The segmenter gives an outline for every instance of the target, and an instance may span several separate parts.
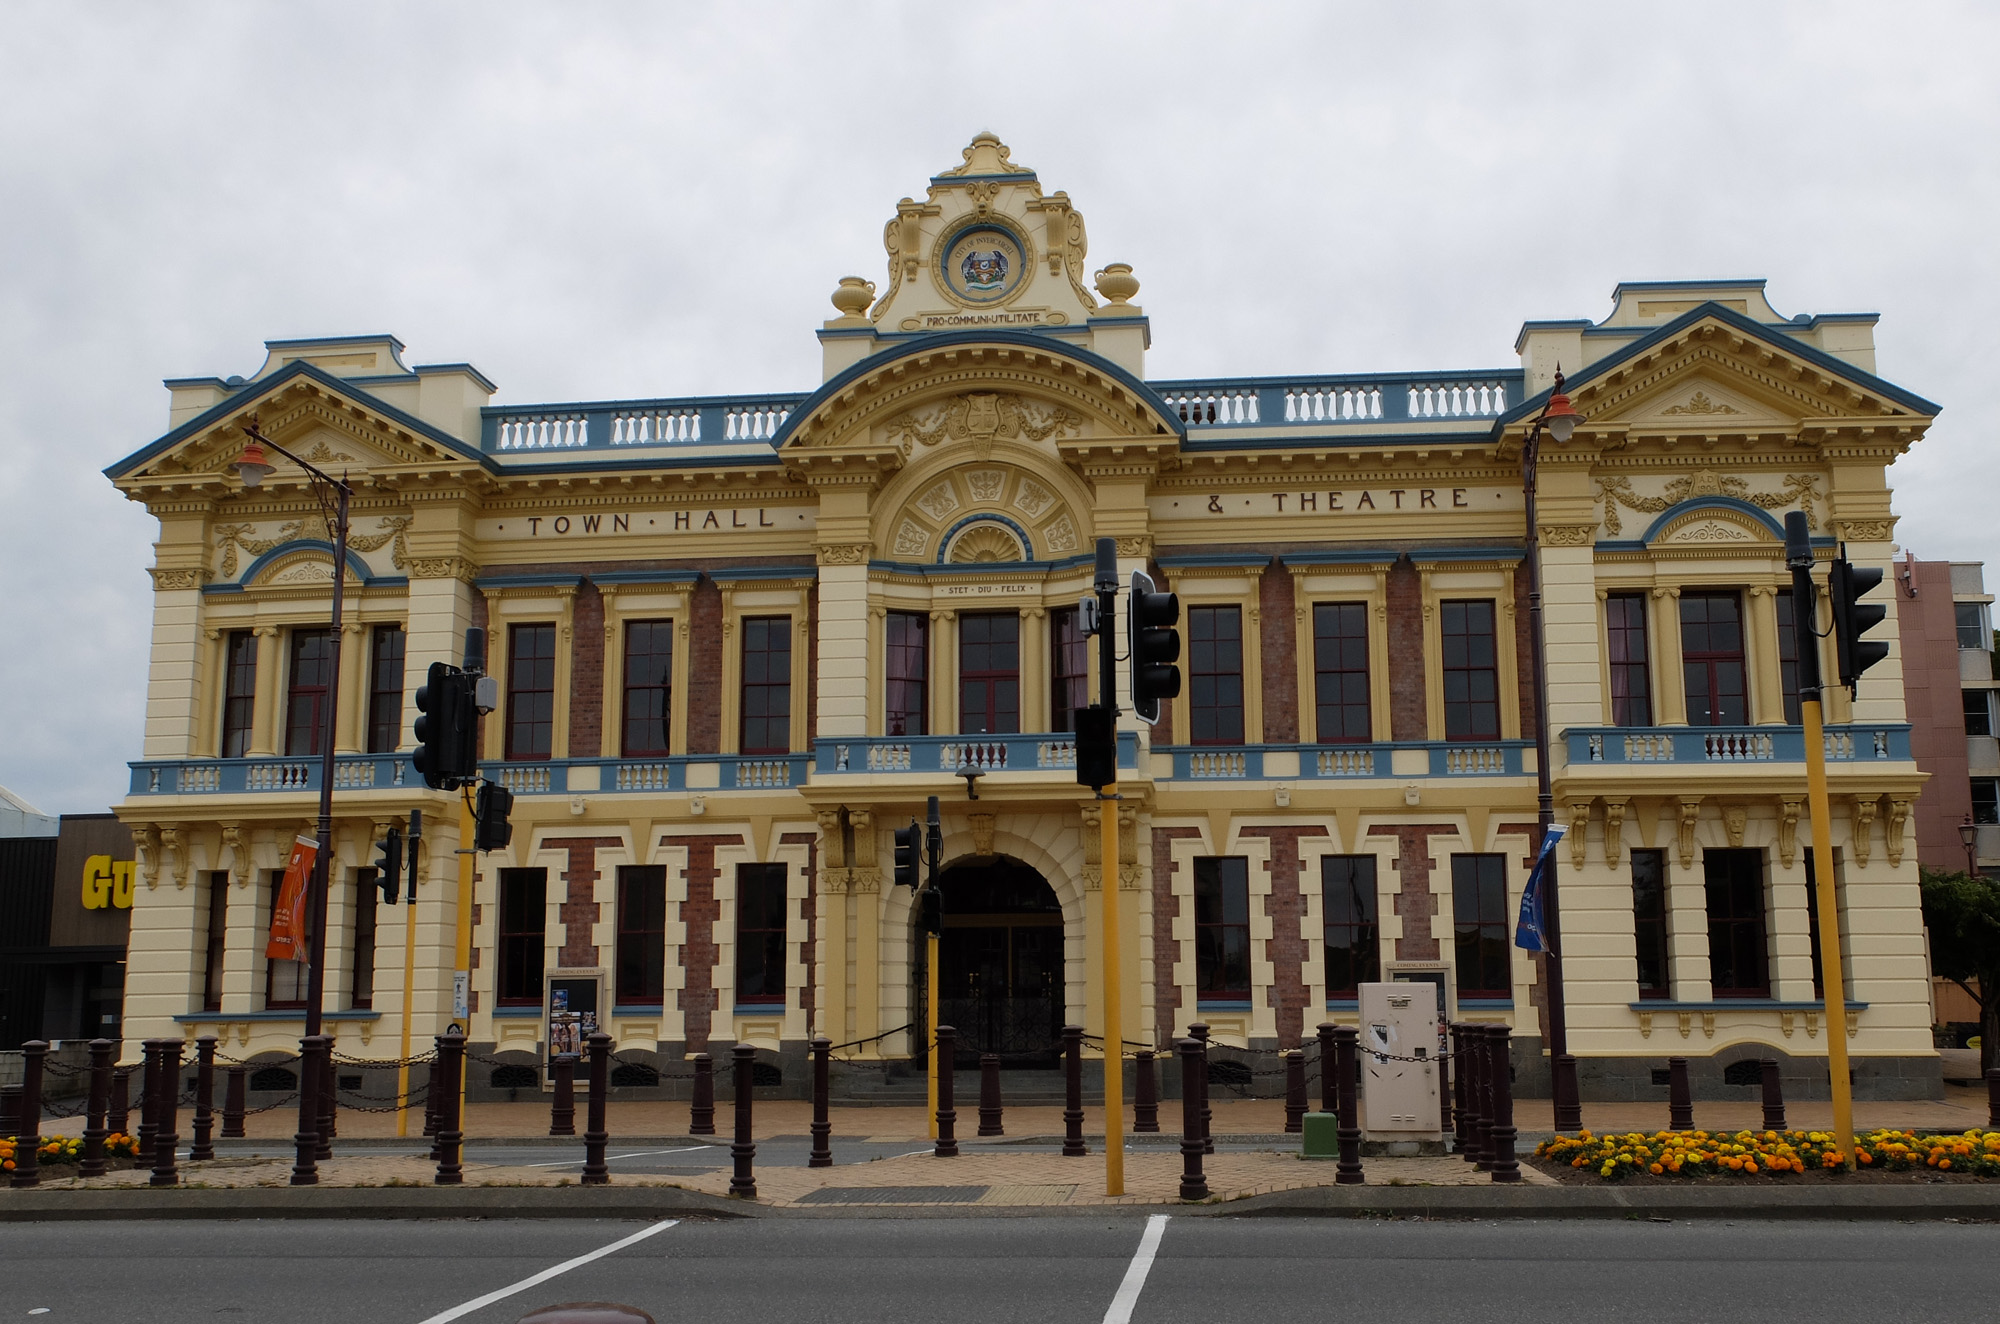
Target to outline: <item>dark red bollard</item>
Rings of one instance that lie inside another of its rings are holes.
[[[182,1040],[163,1038],[160,1042],[159,1078],[163,1087],[160,1091],[154,1139],[153,1171],[148,1184],[157,1187],[175,1186],[179,1180],[177,1164],[179,1089],[179,1074],[183,1049]]]
[[[1491,1106],[1489,1062],[1489,1046],[1481,1023],[1468,1023],[1463,1027],[1467,1060],[1465,1065],[1468,1073],[1466,1085],[1469,1110],[1468,1133],[1468,1155],[1478,1171],[1491,1171]]]
[[[1497,1183],[1517,1182],[1522,1179],[1515,1153],[1516,1131],[1513,1121],[1511,1076],[1510,1031],[1506,1025],[1496,1024],[1485,1029],[1489,1044],[1489,1066],[1493,1082],[1492,1180]]]
[[[213,1105],[213,1081],[217,1038],[211,1034],[197,1037],[197,1068],[191,1161],[212,1160],[215,1156],[213,1145],[214,1118]]]
[[[1201,1120],[1202,1045],[1192,1038],[1180,1040],[1177,1046],[1181,1066],[1182,1098],[1182,1141],[1183,1173],[1179,1188],[1179,1198],[1189,1201],[1204,1200],[1210,1195],[1203,1170],[1204,1150]]]
[[[1689,1131],[1694,1129],[1691,1094],[1686,1057],[1669,1057],[1669,1100],[1670,1114],[1669,1129],[1676,1131]]]
[[[1086,1156],[1087,1150],[1083,1135],[1083,1119],[1081,1076],[1081,1043],[1084,1032],[1081,1026],[1070,1025],[1063,1028],[1065,1083],[1065,1107],[1064,1112],[1065,1136],[1061,1152],[1064,1157]]]
[[[1448,1041],[1440,1045],[1438,1064],[1439,1075],[1440,1131],[1448,1133],[1453,1131],[1453,1121],[1454,1111],[1452,1090],[1455,1077],[1454,1066]]]
[[[1158,1087],[1156,1057],[1154,1050],[1140,1050],[1135,1053],[1134,1134],[1159,1134],[1158,1107]]]
[[[1760,1060],[1762,1095],[1763,1125],[1766,1130],[1782,1131],[1788,1129],[1779,1065],[1775,1059],[1765,1058]]]
[[[730,1149],[733,1169],[728,1195],[754,1200],[757,1195],[754,1168],[753,1112],[755,1049],[751,1045],[739,1043],[733,1048],[734,1084],[734,1134]]]
[[[712,1136],[716,1134],[714,1124],[715,1104],[712,1056],[704,1052],[692,1055],[693,1079],[689,1134],[696,1136]]]
[[[1308,1106],[1304,1052],[1300,1049],[1291,1049],[1284,1054],[1286,1074],[1286,1098],[1284,1131],[1288,1134],[1303,1133],[1303,1118]]]
[[[454,1026],[436,1040],[437,1060],[434,1069],[439,1075],[439,1124],[434,1151],[437,1165],[433,1180],[435,1185],[460,1185],[463,1179],[461,1111],[465,1037],[463,1032]]]
[[[831,1044],[827,1036],[817,1036],[811,1040],[813,1109],[810,1133],[812,1142],[808,1168],[824,1168],[834,1165],[830,1147],[830,1094],[829,1067]]]
[[[113,1066],[112,1085],[106,1122],[108,1133],[116,1135],[130,1135],[130,1081],[133,1069],[128,1067]],[[122,1042],[114,1041],[113,1062],[122,1049]]]
[[[1453,1110],[1453,1136],[1455,1150],[1464,1161],[1473,1161],[1469,1146],[1469,1111],[1467,1106],[1469,1071],[1465,1031],[1462,1024],[1453,1023],[1448,1029],[1454,1068],[1449,1102]]]
[[[548,1134],[552,1136],[575,1136],[575,1101],[574,1086],[576,1059],[574,1055],[565,1053],[554,1056],[552,1063],[553,1086],[551,1104],[551,1120]]]
[[[221,1137],[226,1138],[245,1138],[245,1121],[247,1110],[247,1067],[240,1065],[229,1065],[226,1070],[225,1097],[222,1118]]]
[[[319,1124],[319,1046],[325,1036],[304,1036],[301,1040],[298,1064],[299,1110],[297,1128],[294,1135],[295,1161],[290,1180],[291,1185],[304,1187],[318,1183],[317,1162],[320,1142],[317,1128]]]
[[[1321,1023],[1317,1028],[1318,1058],[1320,1077],[1320,1112],[1328,1114],[1337,1114],[1337,1094],[1335,1032],[1337,1028],[1333,1023]]]
[[[1004,1135],[1003,1110],[999,1069],[1000,1060],[997,1054],[987,1053],[980,1056],[981,1078],[977,1135],[983,1137]]]
[[[41,1142],[42,1093],[44,1061],[48,1048],[46,1041],[32,1040],[22,1044],[23,1072],[16,1135],[15,1169],[10,1184],[17,1189],[39,1185],[39,1149]]]
[[[957,1157],[959,1152],[955,1136],[955,1086],[953,1065],[955,1049],[955,1028],[941,1024],[937,1029],[938,1079],[938,1107],[935,1117],[937,1134],[934,1146],[934,1157]]]
[[[1989,1116],[1988,1127],[2000,1129],[2000,1067],[1987,1070],[1984,1074],[1988,1094]]]
[[[608,1033],[600,1029],[587,1037],[589,1065],[585,1144],[586,1158],[581,1180],[584,1185],[607,1185],[610,1180],[605,1154],[608,1138],[606,1111],[608,1092],[609,1058],[612,1040]]]
[[[1339,1118],[1336,1133],[1338,1152],[1335,1184],[1362,1184],[1365,1178],[1360,1152],[1361,1138],[1356,1091],[1358,1068],[1358,1028],[1350,1026],[1340,1026],[1335,1029],[1335,1068],[1338,1078]]]
[[[1201,1068],[1202,1126],[1204,1154],[1214,1154],[1212,1134],[1212,1111],[1209,1098],[1208,1053],[1210,1038],[1210,1027],[1204,1023],[1194,1023],[1189,1026],[1189,1035],[1202,1045]]]
[[[106,1121],[112,1075],[112,1055],[115,1047],[110,1040],[93,1039],[89,1045],[89,1092],[84,1133],[84,1143],[78,1175],[85,1178],[103,1176],[107,1170],[105,1142],[109,1134]]]

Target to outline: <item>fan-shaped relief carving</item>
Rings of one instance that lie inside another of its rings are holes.
[[[1023,478],[1014,501],[1014,507],[1032,519],[1039,518],[1056,500],[1055,496],[1040,484],[1030,478]]]
[[[1728,509],[1707,508],[1693,510],[1670,521],[1652,541],[1656,544],[1687,544],[1727,542],[1772,544],[1777,540],[1770,530],[1755,522],[1753,517]]]
[[[268,565],[256,567],[254,576],[246,579],[245,586],[291,586],[303,584],[330,585],[334,577],[329,551],[322,548],[302,548],[295,552],[277,554]],[[351,562],[346,568],[346,581],[349,586],[359,586],[364,582]]]
[[[1040,531],[1042,539],[1048,551],[1054,553],[1076,551],[1080,544],[1080,537],[1070,514],[1064,513],[1044,526]]]
[[[934,520],[943,521],[959,508],[960,502],[951,480],[947,478],[933,486],[915,500],[915,505]]]
[[[930,532],[913,519],[905,518],[898,529],[893,544],[894,553],[899,556],[910,557],[921,556],[929,546]]]
[[[974,470],[965,475],[966,484],[974,503],[994,505],[999,503],[1004,492],[1007,476],[1005,470]]]
[[[1013,531],[996,521],[980,521],[968,525],[953,539],[945,558],[948,563],[957,564],[1008,562],[1028,559],[1025,550]]]

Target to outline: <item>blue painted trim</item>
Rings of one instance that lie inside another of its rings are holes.
[[[897,776],[958,775],[958,768],[945,766],[944,751],[947,746],[980,745],[1004,747],[1004,766],[992,769],[996,773],[1040,772],[1073,779],[1075,762],[1040,764],[1040,745],[1073,745],[1075,736],[1067,732],[1028,732],[985,735],[949,735],[817,737],[813,740],[812,771],[814,778],[858,775]],[[1136,769],[1138,754],[1137,732],[1128,730],[1117,733],[1117,761],[1120,768]],[[892,751],[896,766],[871,768],[869,764],[872,749]]]
[[[324,553],[331,562],[334,546],[330,541],[315,539],[297,539],[274,548],[260,555],[246,567],[238,579],[231,585],[207,587],[232,589],[239,591],[252,582],[261,571],[276,559],[302,551],[316,551]],[[350,548],[347,555],[347,564],[365,586],[374,586],[375,580],[369,566]]]
[[[1156,563],[1164,569],[1204,567],[1227,567],[1266,568],[1277,558],[1267,553],[1247,553],[1209,553],[1159,556],[1155,556]]]
[[[1731,1010],[1799,1010],[1810,1011],[1823,1010],[1825,1004],[1822,1000],[1799,1001],[1783,1001],[1772,999],[1717,999],[1705,1002],[1656,1000],[1629,1003],[1628,1007],[1634,1011],[1689,1010],[1708,1011]],[[1846,1010],[1866,1010],[1870,1004],[1866,1002],[1850,1000],[1845,1003]]]
[[[869,561],[870,571],[923,576],[971,574],[988,575],[1052,574],[1095,563],[1093,555],[1079,555],[1059,561],[1026,561],[1006,563],[963,563],[949,564],[900,562],[877,559]]]
[[[943,565],[952,540],[959,532],[972,525],[980,523],[997,523],[1012,531],[1024,551],[1031,559],[1035,549],[1034,542],[1023,526],[1008,516],[994,512],[982,512],[963,517],[947,529],[940,540],[936,564]],[[1026,563],[1025,557],[1023,562],[993,563],[1010,565]]]
[[[664,1015],[664,1008],[663,1004],[621,1005],[614,1005],[611,1009],[610,1015],[634,1016],[657,1015]]]
[[[1567,377],[1566,390],[1570,395],[1703,320],[1714,319],[1764,343],[1799,358],[1840,379],[1897,402],[1918,413],[1934,417],[1942,407],[1764,323],[1759,322],[1711,300],[1700,305]],[[1551,391],[1545,390],[1525,400],[1496,419],[1489,435],[1498,442],[1511,424],[1536,417],[1547,402]],[[1608,333],[1624,328],[1600,328]]]
[[[732,1016],[766,1016],[774,1014],[782,1016],[788,1009],[787,1003],[781,1002],[746,1004],[732,1004]]]
[[[1327,1009],[1333,1010],[1358,1011],[1359,1006],[1358,999],[1328,999],[1324,1004]]]
[[[472,364],[462,362],[415,365],[411,370],[413,375],[420,376],[431,374],[462,373],[470,376],[490,394],[497,392],[498,386]]]
[[[1802,726],[1767,724],[1750,726],[1570,727],[1557,734],[1566,746],[1570,772],[1614,765],[1753,766],[1804,762],[1806,747]],[[1909,724],[1853,722],[1824,727],[1829,740],[1845,735],[1852,741],[1852,753],[1836,755],[1830,760],[1843,766],[1879,762],[1908,762],[1912,759]],[[1627,739],[1644,737],[1635,757],[1628,757]]]
[[[1197,1010],[1234,1011],[1248,1011],[1253,1009],[1253,1000],[1211,999],[1197,999]],[[1223,1047],[1228,1045],[1217,1045]]]
[[[834,376],[809,395],[793,409],[772,440],[773,451],[782,449],[796,432],[823,405],[839,396],[852,382],[887,368],[894,361],[965,345],[1010,345],[1051,353],[1050,337],[1010,330],[978,330],[927,334],[865,358]],[[1150,386],[1119,365],[1091,351],[1068,344],[1055,351],[1082,363],[1129,390],[1155,414],[1156,423],[1162,431],[1185,442],[1187,426],[1179,421]]]
[[[1511,1010],[1515,1005],[1513,998],[1499,999],[1485,999],[1459,998],[1456,1003],[1461,1009],[1482,1010]]]
[[[557,573],[502,574],[477,577],[472,586],[479,589],[510,587],[561,587],[580,588],[585,577],[577,573]]]
[[[186,439],[201,432],[245,408],[249,400],[266,398],[286,383],[303,376],[326,389],[360,403],[402,427],[444,448],[448,453],[493,470],[488,457],[452,435],[389,404],[302,359],[294,359],[269,376],[238,389],[232,397],[217,404],[134,453],[103,469],[104,476],[116,481]]]
[[[164,379],[162,384],[170,389],[183,388],[209,387],[231,393],[244,389],[247,384],[240,381],[234,385],[219,377],[203,377],[172,378]]]
[[[592,572],[588,577],[593,583],[604,585],[621,585],[667,583],[691,583],[699,580],[701,572],[695,570],[660,569],[656,570],[639,570]]]
[[[1346,564],[1371,564],[1392,563],[1401,558],[1402,553],[1388,549],[1343,549],[1327,551],[1281,552],[1277,559],[1287,566],[1300,566]]]
[[[1728,509],[1751,517],[1761,524],[1778,543],[1783,543],[1785,536],[1782,526],[1767,511],[1742,499],[1718,494],[1690,498],[1676,504],[1660,514],[1641,537],[1641,543],[1651,544],[1672,520],[1696,510],[1707,508]]]
[[[1038,180],[1037,174],[1031,170],[1019,170],[1005,173],[955,174],[933,176],[930,181],[934,187],[948,187],[973,181],[1006,181],[1017,182]]]
[[[266,350],[292,349],[306,346],[375,343],[387,340],[399,355],[407,347],[395,335],[386,333],[339,336],[314,337],[268,340],[263,342]]]
[[[1647,550],[1646,543],[1638,540],[1599,540],[1594,545],[1594,552],[1623,552],[1641,553]]]
[[[1525,559],[1525,550],[1519,547],[1498,546],[1491,547],[1433,548],[1418,549],[1407,554],[1413,563],[1480,561],[1519,561]]]
[[[804,578],[817,579],[818,570],[817,565],[777,565],[773,566],[751,566],[716,569],[705,572],[710,579],[719,582],[789,579]]]
[[[496,1006],[487,1014],[496,1019],[529,1019],[541,1016],[543,1012],[542,1006],[518,1006],[500,1007]]]
[[[280,1022],[291,1021],[304,1022],[305,1008],[249,1012],[204,1011],[199,1013],[177,1014],[172,1018],[177,1024],[211,1023],[227,1021]],[[323,1012],[323,1019],[331,1021],[372,1021],[380,1018],[380,1011],[348,1009],[339,1011],[327,1010]]]

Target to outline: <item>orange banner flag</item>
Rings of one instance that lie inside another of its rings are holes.
[[[317,841],[300,836],[296,838],[272,913],[270,935],[266,951],[267,959],[305,962],[309,959],[307,904],[309,886],[317,850]]]

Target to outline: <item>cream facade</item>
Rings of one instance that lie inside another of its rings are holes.
[[[1776,1050],[1808,1089],[1831,1034],[1847,1034],[1861,1094],[1923,1096],[1938,1089],[1909,811],[1925,780],[1910,758],[1897,653],[1830,704],[1833,835],[1851,993],[1844,1025],[1823,1023],[1808,940],[1804,747],[1787,696],[1782,516],[1804,509],[1822,548],[1884,566],[1895,552],[1888,466],[1922,435],[1937,407],[1874,376],[1873,316],[1780,317],[1757,282],[1622,284],[1603,322],[1527,322],[1512,365],[1487,371],[1162,381],[1144,375],[1151,328],[1130,267],[1090,269],[1083,217],[986,134],[885,224],[883,277],[842,279],[823,327],[824,382],[804,394],[511,406],[469,365],[404,366],[392,336],[275,343],[248,379],[173,381],[172,431],[108,472],[161,520],[145,748],[120,811],[140,845],[126,1009],[130,1037],[219,1031],[237,1056],[295,1045],[302,1017],[262,956],[273,872],[316,811],[309,714],[332,569],[324,517],[285,465],[255,493],[234,478],[246,422],[355,483],[337,758],[338,867],[329,911],[328,1018],[346,1053],[390,1057],[405,1015],[421,1044],[450,1020],[457,895],[455,800],[424,789],[407,761],[418,678],[481,625],[504,701],[483,725],[485,772],[517,792],[512,846],[478,860],[470,1037],[523,1061],[542,1047],[541,981],[596,975],[623,1056],[661,1064],[739,1040],[773,1051],[789,1085],[808,1037],[823,1033],[863,1060],[909,1058],[921,959],[908,893],[887,884],[889,832],[941,797],[946,865],[945,1016],[975,1043],[1033,1062],[1066,1020],[1101,1029],[1097,931],[1107,896],[1121,908],[1128,1038],[1161,1044],[1203,1020],[1224,1044],[1289,1048],[1324,1020],[1353,1020],[1355,977],[1443,969],[1462,1017],[1514,1024],[1526,1090],[1542,1079],[1542,970],[1510,941],[1534,832],[1536,696],[1528,637],[1520,444],[1560,365],[1585,423],[1540,463],[1548,686],[1570,1033],[1587,1097],[1643,1097],[1670,1053],[1725,1067]],[[1097,804],[1075,781],[1067,708],[1097,683],[1073,619],[1097,537],[1181,595],[1186,688],[1156,728],[1121,719],[1121,859],[1098,859]],[[371,842],[413,807],[426,811],[425,884],[415,911],[366,903]],[[403,924],[416,924],[417,976],[402,988]]]

